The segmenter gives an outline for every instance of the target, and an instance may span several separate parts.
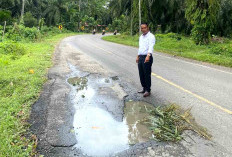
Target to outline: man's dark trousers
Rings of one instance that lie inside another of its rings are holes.
[[[151,55],[150,58],[149,62],[145,63],[144,64],[145,60],[145,59],[147,55],[139,55],[139,60],[138,65],[140,80],[142,86],[145,91],[150,92],[151,90],[151,69],[153,61],[153,57]]]

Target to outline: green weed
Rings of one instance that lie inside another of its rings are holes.
[[[170,141],[175,142],[179,141],[184,138],[183,137],[182,135],[185,130],[191,130],[208,139],[212,138],[211,137],[204,128],[198,125],[193,118],[190,113],[190,110],[185,111],[181,110],[179,106],[173,104],[162,108],[160,107],[155,108],[154,110],[150,110],[149,112],[151,116],[146,120],[146,123],[149,124],[150,128],[151,129],[155,139],[159,141]]]

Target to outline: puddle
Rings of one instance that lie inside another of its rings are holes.
[[[128,141],[128,129],[127,125],[123,122],[118,122],[115,120],[113,118],[108,112],[101,109],[97,107],[86,106],[81,109],[77,110],[74,119],[74,126],[78,143],[76,147],[80,148],[83,152],[84,153],[90,156],[99,156],[112,155],[115,153],[120,152],[129,148]]]
[[[123,104],[121,109],[117,95],[115,97],[112,87],[114,86],[114,82],[113,78],[104,78],[95,74],[89,75],[87,73],[83,73],[77,70],[74,66],[70,65],[72,72],[68,77],[67,81],[70,85],[71,89],[70,96],[71,102],[74,104],[75,112],[73,124],[76,137],[78,144],[75,145],[75,147],[81,150],[85,155],[92,156],[105,156],[112,155],[130,148],[129,146],[140,142],[144,142],[149,140],[151,136],[151,132],[144,124],[140,123],[147,115],[146,109],[153,107],[152,105],[146,103],[140,102],[135,102],[131,101],[126,103],[124,109],[124,116],[123,120],[118,120],[116,115],[123,116]]]
[[[154,106],[145,102],[135,102],[131,101],[125,103],[124,114],[124,119],[126,122],[129,128],[129,136],[128,134],[129,144],[132,145],[138,143],[145,142],[149,141],[152,136],[152,132],[151,131],[145,123],[142,122],[149,116],[149,115],[147,111],[148,110],[154,109]]]

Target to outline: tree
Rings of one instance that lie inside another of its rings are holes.
[[[56,0],[50,1],[48,0],[47,3],[47,8],[44,10],[43,15],[45,18],[46,23],[50,26],[52,25],[56,25],[62,22],[62,17],[66,12],[67,14],[68,9],[67,5],[66,5],[68,1],[69,0]]]
[[[4,22],[5,21],[9,21],[7,22],[11,21],[11,12],[7,10],[0,10],[0,24]]]
[[[214,29],[214,33],[220,36],[231,37],[232,37],[232,1],[230,0],[222,0],[221,9],[220,7],[219,15],[217,19],[217,23],[215,28]]]
[[[21,5],[21,0],[1,0],[0,3],[0,9],[4,10],[8,10],[11,11],[12,15],[12,17],[14,17],[20,15],[21,8],[20,3]]]
[[[191,32],[193,38],[197,45],[198,44],[207,44],[210,42],[211,34],[216,24],[216,22],[219,12],[220,8],[220,4],[221,0],[187,0],[186,3],[187,8],[186,11],[185,16],[188,21],[193,25],[193,28]]]
[[[132,35],[137,32],[138,25],[138,21],[134,20],[137,16],[138,18],[138,12],[132,12],[134,11],[138,11],[134,8],[138,8],[138,4],[136,1],[132,0],[112,0],[109,5],[110,15],[111,13],[111,18],[115,20],[111,21],[113,22],[112,27],[113,25],[113,28],[118,30],[129,31],[130,28],[130,34]],[[124,29],[123,26],[118,26],[117,24],[119,20],[125,20],[120,23],[124,25]],[[133,31],[136,30],[136,32]],[[136,5],[137,3],[137,7]]]
[[[37,25],[37,22],[36,18],[32,17],[34,16],[29,12],[26,12],[24,16],[24,25],[27,27],[33,27]]]

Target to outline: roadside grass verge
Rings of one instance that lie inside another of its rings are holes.
[[[190,109],[185,111],[183,110],[178,106],[174,104],[164,107],[157,107],[154,109],[148,111],[150,115],[144,122],[147,124],[152,131],[153,136],[155,140],[160,141],[166,141],[177,142],[183,139],[183,132],[186,130],[191,130],[195,132],[199,135],[207,139],[211,139],[211,135],[207,133],[207,130],[196,123],[194,119],[190,113]]]
[[[62,38],[77,34],[71,33],[67,33],[65,34],[60,34],[48,37],[38,42],[28,42],[24,41],[15,43],[9,42],[0,43],[0,156],[18,156],[16,157],[32,156],[36,146],[35,136],[28,133],[29,125],[27,122],[30,114],[31,105],[37,100],[42,87],[46,80],[47,69],[52,66],[51,58],[55,48],[55,46]]]
[[[208,45],[197,45],[188,37],[173,33],[169,33],[167,34],[156,34],[156,44],[154,48],[155,52],[156,51],[167,53],[172,55],[179,56],[205,62],[211,63],[228,67],[232,67],[232,40],[226,39],[220,39],[218,42],[215,38],[215,41]],[[104,40],[113,42],[126,45],[137,47],[139,46],[139,42],[138,41],[139,37],[137,36],[119,35],[117,36],[106,36],[101,39],[105,39]]]

